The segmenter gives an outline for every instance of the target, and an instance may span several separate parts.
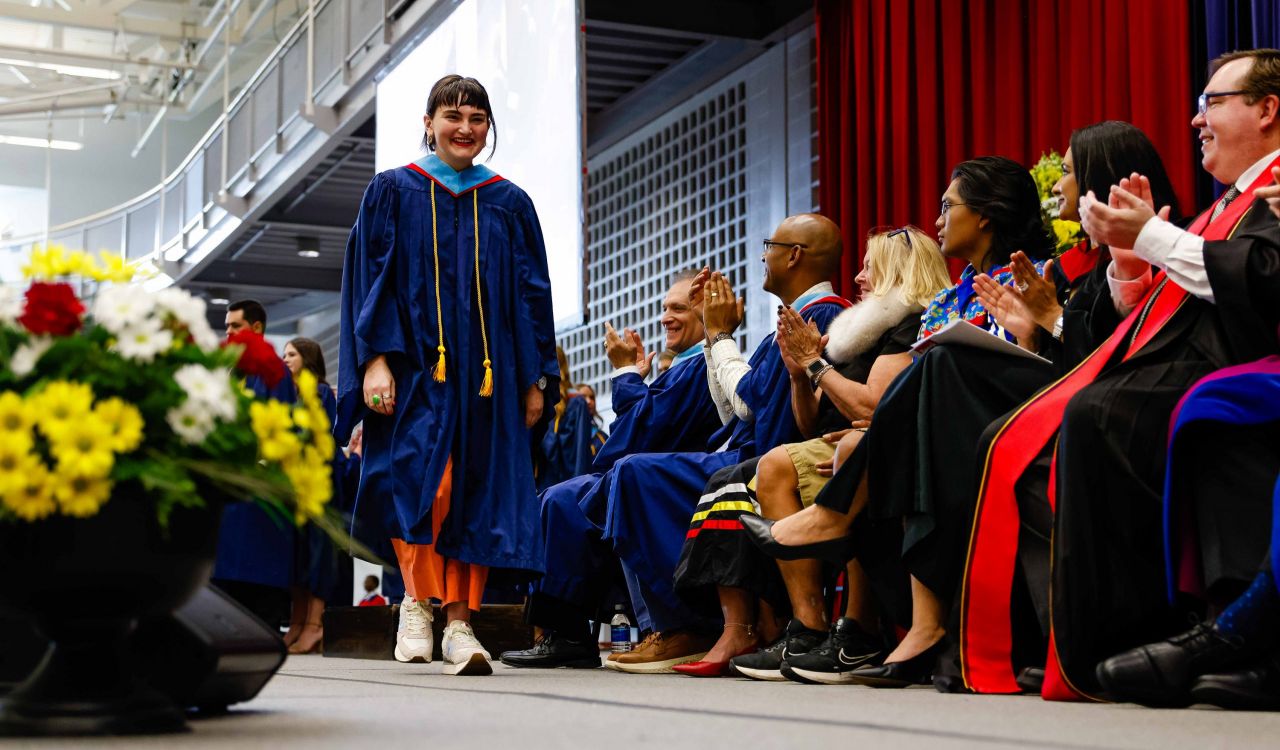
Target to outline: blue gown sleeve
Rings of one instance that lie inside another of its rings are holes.
[[[643,399],[649,392],[648,387],[637,373],[625,373],[612,380],[612,408],[615,415],[615,419],[623,415]]]
[[[513,251],[520,287],[519,307],[525,313],[518,322],[517,341],[517,371],[522,392],[544,375],[548,381],[544,414],[558,401],[559,368],[555,351],[554,317],[545,247],[540,225],[532,203],[526,200],[525,204],[519,207],[515,213],[517,237],[513,238]]]
[[[340,298],[341,314],[338,387],[335,434],[349,434],[363,409],[362,376],[365,365],[376,356],[383,354],[402,354],[406,352],[404,315],[398,296],[395,255],[398,193],[391,176],[378,173],[365,191],[357,218],[347,242]]]

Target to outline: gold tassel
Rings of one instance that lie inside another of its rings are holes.
[[[433,371],[433,378],[435,382],[442,383],[446,381],[446,370],[445,347],[441,345],[437,347],[439,354],[438,360]]]
[[[493,392],[493,375],[490,359],[485,359],[483,364],[484,368],[484,375],[479,393],[480,397],[491,397]]]

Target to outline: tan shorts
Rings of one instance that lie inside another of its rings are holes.
[[[787,444],[783,446],[789,455],[797,473],[799,495],[803,506],[807,508],[813,503],[817,495],[831,477],[818,475],[815,464],[832,459],[836,446],[820,438],[816,438],[804,442]]]

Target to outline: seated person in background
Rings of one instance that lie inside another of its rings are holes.
[[[566,355],[562,347],[557,346],[556,351],[560,374],[560,399],[541,439],[536,445],[534,467],[536,486],[539,492],[555,484],[588,472],[595,453],[591,407],[574,387]]]
[[[606,593],[621,574],[600,534],[608,492],[607,471],[620,459],[633,453],[677,448],[701,449],[720,425],[707,383],[706,362],[702,356],[704,331],[699,308],[689,297],[694,271],[677,273],[662,304],[661,324],[666,334],[665,346],[679,353],[673,366],[646,386],[653,355],[648,352],[635,331],[627,328],[620,334],[607,323],[604,347],[614,370],[611,378],[614,419],[608,441],[596,452],[591,473],[550,487],[541,494],[543,534],[555,543],[547,547],[546,574],[532,585],[525,616],[543,632],[533,649],[506,652],[500,656],[507,665],[525,667],[598,667],[600,663],[595,637],[589,632],[588,621],[596,618],[593,602]]]
[[[380,584],[378,577],[373,575],[367,575],[363,584],[366,594],[357,605],[362,607],[383,606],[387,606],[388,602],[386,598],[379,594],[377,590]]]
[[[783,444],[760,456],[716,472],[709,481],[692,518],[674,577],[679,593],[700,602],[706,589],[716,588],[724,621],[723,633],[703,661],[675,666],[676,671],[697,676],[727,675],[729,658],[754,651],[761,635],[769,642],[776,638],[775,610],[786,611],[789,595],[794,620],[815,636],[815,645],[827,636],[828,618],[817,561],[776,562],[758,552],[744,536],[739,516],[748,512],[779,519],[810,504],[829,476],[836,442],[853,421],[868,419],[885,388],[910,361],[909,346],[915,341],[921,314],[936,294],[950,283],[935,241],[913,226],[874,234],[867,237],[864,266],[856,278],[863,301],[840,313],[828,330],[829,342],[790,308],[779,309],[776,341],[790,378],[792,412],[806,442]],[[854,620],[838,625],[841,637],[878,630],[878,618],[861,616],[862,629]],[[739,671],[755,678],[782,678],[777,663],[770,669],[739,666]],[[755,612],[758,598],[763,603],[761,617]],[[831,365],[822,358],[824,341]]]
[[[592,435],[591,444],[592,455],[594,456],[607,440],[608,435],[603,426],[603,422],[597,410],[595,390],[589,384],[580,384],[577,391],[584,399],[590,411]]]
[[[670,366],[676,355],[676,353],[670,349],[666,349],[661,352],[658,357],[656,366],[659,373],[663,372]]]
[[[810,507],[776,522],[744,515],[743,525],[763,550],[781,559],[821,558],[842,566],[856,553],[871,586],[898,625],[912,628],[882,666],[864,664],[860,669],[888,670],[897,686],[929,680],[944,631],[943,601],[949,601],[963,547],[953,529],[962,529],[974,462],[973,445],[988,423],[1052,376],[1049,364],[972,347],[936,345],[900,374],[880,399],[867,433],[853,432],[844,439],[848,457]],[[1002,283],[1012,283],[1009,257],[1019,248],[1038,258],[1048,257],[1054,245],[1041,220],[1036,186],[1025,168],[1004,157],[981,157],[958,164],[944,194],[937,224],[943,256],[968,260],[959,284],[938,294],[922,318],[921,339],[957,320],[966,320],[994,332],[1003,330],[979,301],[972,283],[980,268]],[[850,681],[858,672],[848,665],[828,679]],[[857,547],[849,536],[854,517],[866,507],[869,515],[855,527]],[[812,544],[815,518],[821,530]],[[788,655],[803,645],[787,643]],[[903,589],[910,584],[910,606]]]

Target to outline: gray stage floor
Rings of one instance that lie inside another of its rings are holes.
[[[293,656],[259,697],[225,717],[194,722],[192,735],[91,741],[0,742],[0,746],[189,747],[230,749],[475,747],[532,750],[573,747],[747,748],[1027,747],[1078,748],[1280,748],[1280,714],[1230,713],[1207,707],[1159,711],[1120,705],[1051,704],[1034,697],[992,697],[941,695],[929,689],[890,690],[755,682],[739,679],[697,679],[676,675],[634,676],[598,670],[523,671],[497,665],[494,676],[478,678],[443,677],[439,663],[419,665]]]

